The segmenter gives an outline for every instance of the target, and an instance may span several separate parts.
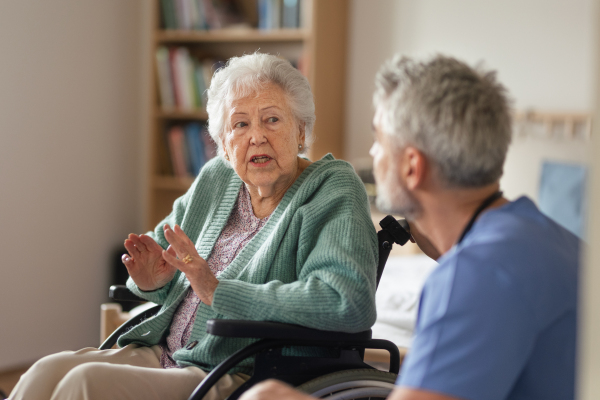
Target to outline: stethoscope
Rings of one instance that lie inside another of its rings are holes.
[[[495,201],[502,197],[503,193],[502,191],[497,191],[485,199],[482,203],[476,210],[466,226],[463,231],[459,239],[456,244],[460,244],[464,238],[471,229],[477,218],[481,213],[481,212]]]

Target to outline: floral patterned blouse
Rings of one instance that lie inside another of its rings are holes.
[[[244,184],[242,183],[236,204],[207,261],[212,272],[218,277],[252,238],[258,233],[268,220],[269,216],[262,219],[257,218],[253,211],[249,192]],[[178,366],[172,358],[172,354],[186,345],[191,335],[197,310],[200,300],[190,286],[185,298],[178,307],[172,321],[169,334],[166,339],[161,345],[162,350],[161,363],[162,368],[177,368]]]

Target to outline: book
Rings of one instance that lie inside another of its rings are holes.
[[[312,3],[313,0],[300,0],[299,21],[299,27],[306,29],[311,29],[312,21],[313,4]]]
[[[270,0],[270,5],[271,9],[270,16],[271,20],[271,24],[270,29],[277,29],[281,28],[282,24],[281,25],[282,9],[282,0]]]
[[[160,12],[161,28],[169,30],[196,30],[219,29],[236,26],[241,27],[256,27],[258,19],[256,0],[160,0]],[[271,10],[274,6],[277,10],[268,18],[275,18],[280,21],[281,17],[281,0],[268,0],[274,4],[268,5]],[[277,22],[276,27],[280,26],[282,22]]]
[[[282,17],[282,22],[281,26],[284,28],[299,28],[300,9],[299,0],[283,0]]]
[[[201,64],[202,64],[202,71],[204,79],[204,83],[206,88],[210,87],[211,79],[212,81],[213,69],[213,65],[215,64],[214,60],[210,59],[204,59]]]
[[[161,142],[159,146],[157,146],[157,152],[158,162],[157,166],[159,175],[174,176],[173,164],[171,160],[170,152],[170,148],[168,140],[168,135],[166,133],[160,136]]]
[[[186,23],[185,18],[186,18],[184,14],[185,10],[184,11],[185,6],[184,4],[185,0],[172,0],[175,6],[175,10],[177,29],[186,29],[185,27]]]
[[[189,53],[189,49],[184,47],[173,48],[171,54],[171,66],[173,73],[173,85],[175,89],[175,97],[177,106],[183,109],[189,110],[195,108],[196,104],[193,83],[193,70],[192,61]]]
[[[221,20],[220,20],[214,5],[213,0],[203,0],[203,6],[204,16],[209,29],[218,29],[222,28]]]
[[[281,0],[258,0],[258,25],[259,29],[270,30],[275,29],[279,29],[281,26]]]
[[[173,30],[178,28],[176,14],[175,5],[172,0],[161,0],[161,19],[163,28],[169,30]]]
[[[207,100],[206,86],[203,68],[202,64],[198,60],[194,60],[194,84],[197,102],[197,106],[200,108],[205,108]]]
[[[204,30],[208,29],[207,23],[206,23],[204,7],[203,0],[190,0],[192,4],[191,3],[192,17],[192,21],[193,29],[198,30]]]
[[[197,176],[200,170],[206,162],[204,143],[202,136],[203,134],[203,130],[199,123],[195,122],[185,125],[185,133],[188,153],[189,155],[189,171],[192,176]]]
[[[175,107],[175,100],[171,76],[169,56],[169,50],[163,46],[157,47],[156,54],[157,76],[159,85],[160,101],[162,107],[166,109]]]
[[[202,137],[204,142],[205,158],[206,162],[207,161],[213,158],[217,155],[217,146],[208,132],[209,131],[205,128],[204,128]]]
[[[179,125],[174,125],[167,131],[167,138],[170,156],[175,177],[190,177],[188,163],[187,149],[185,136],[183,128]]]

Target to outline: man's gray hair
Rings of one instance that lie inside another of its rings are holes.
[[[313,96],[308,80],[288,61],[273,55],[256,52],[255,53],[229,59],[225,67],[218,69],[213,75],[208,93],[207,109],[208,117],[208,129],[211,136],[218,146],[219,155],[223,155],[221,139],[226,127],[226,113],[234,100],[257,94],[262,89],[269,83],[274,83],[283,89],[292,112],[297,122],[305,124],[305,141],[303,151],[310,145],[315,121],[315,108]]]
[[[426,62],[418,62],[407,57],[397,56],[383,65],[376,77],[376,89],[373,100],[376,111],[381,106],[379,123],[384,133],[392,137],[396,146],[400,147],[411,145],[419,149],[434,163],[443,182],[452,187],[480,187],[497,181],[503,173],[503,166],[511,137],[512,127],[510,105],[505,87],[496,81],[495,72],[487,72],[478,68],[474,69],[462,62],[450,57],[438,55]]]

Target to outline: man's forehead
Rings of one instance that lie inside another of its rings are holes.
[[[382,130],[382,123],[384,112],[383,108],[380,105],[375,111],[371,124],[372,126],[372,130],[378,138]]]

